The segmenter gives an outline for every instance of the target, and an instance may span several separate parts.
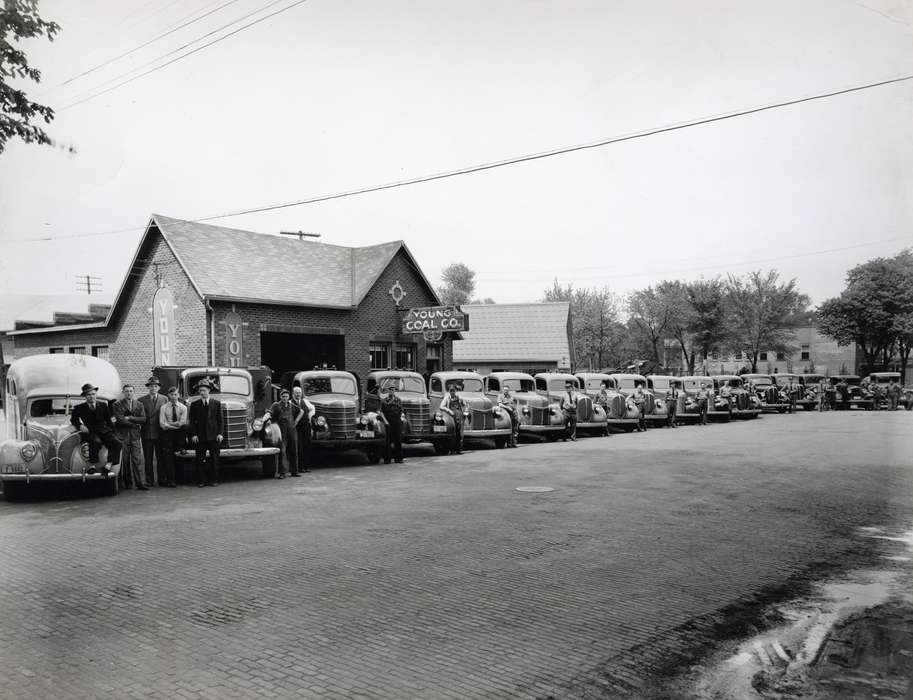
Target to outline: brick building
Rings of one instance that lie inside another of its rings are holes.
[[[402,241],[352,248],[220,227],[152,215],[127,274],[105,319],[75,324],[22,328],[10,332],[17,357],[48,352],[84,353],[104,357],[116,365],[124,381],[141,385],[155,364],[219,366],[269,366],[277,376],[286,371],[308,369],[323,363],[353,372],[361,379],[373,368],[404,367],[425,373],[451,367],[453,343],[447,334],[438,342],[426,342],[421,335],[401,335],[401,315],[404,308],[440,304],[435,291]],[[402,292],[401,305],[394,303]]]
[[[574,366],[571,313],[569,302],[461,305],[470,319],[469,330],[453,343],[454,365],[455,369],[472,369],[485,375],[493,371],[519,371],[534,374],[541,372],[561,370],[568,371]]]

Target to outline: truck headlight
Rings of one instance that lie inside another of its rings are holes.
[[[327,424],[326,420],[324,416],[318,416],[315,421],[316,426],[320,428],[325,428]]]
[[[36,445],[30,442],[29,442],[20,447],[20,454],[22,458],[25,462],[31,462],[36,456],[38,451]]]
[[[255,418],[252,424],[252,429],[254,432],[258,432],[262,430],[263,426],[263,422],[262,418]]]
[[[434,420],[439,423],[444,421],[443,420],[443,415],[441,411],[437,411],[434,416]]]
[[[492,408],[492,412],[494,416],[500,417],[502,413],[501,408],[497,406],[496,406]]]
[[[557,415],[557,410],[555,406],[551,406],[549,410],[550,411],[550,415],[554,416]]]
[[[522,409],[522,413],[525,415],[529,415],[530,411],[529,407],[528,406],[524,406]]]
[[[470,416],[470,412],[469,409],[464,409],[463,414],[464,417],[467,418]]]
[[[366,426],[368,422],[367,418],[363,415],[359,418],[359,425],[364,426]]]

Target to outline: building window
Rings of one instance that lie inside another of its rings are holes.
[[[443,356],[443,346],[435,344],[430,344],[426,346],[426,366],[427,372],[432,373],[443,370],[442,360]]]
[[[69,351],[70,354],[86,355],[86,346],[70,346]]]
[[[369,345],[370,363],[371,369],[386,369],[390,367],[389,345],[385,344],[375,344],[373,343]]]
[[[810,346],[807,344],[803,344],[801,347],[801,360],[810,360]]]
[[[109,346],[105,345],[101,345],[99,346],[92,346],[92,356],[97,357],[100,359],[107,361],[109,360]]]
[[[48,350],[49,354],[57,354],[64,353],[64,348],[62,347],[52,347]]]
[[[783,352],[777,352],[776,354],[776,358],[778,361],[782,361],[786,359],[785,357],[785,353]]]
[[[766,352],[760,352],[759,355],[759,360],[764,361],[768,360],[768,353]]]
[[[402,369],[415,370],[415,345],[400,345],[395,348],[394,367],[398,369]]]

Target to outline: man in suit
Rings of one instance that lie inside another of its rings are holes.
[[[572,441],[576,441],[577,412],[577,403],[573,391],[573,386],[572,382],[568,381],[564,384],[566,392],[562,400],[561,407],[564,414],[565,422],[565,433],[564,442],[568,439]]]
[[[291,402],[305,413],[297,424],[298,456],[298,469],[299,473],[309,473],[311,436],[311,421],[316,413],[316,408],[310,401],[304,398],[302,389],[299,385],[292,389],[292,397]]]
[[[448,413],[453,418],[455,430],[451,452],[458,454],[463,454],[463,430],[464,412],[468,409],[467,405],[457,392],[462,389],[462,385],[458,386],[454,383],[449,386],[449,392],[443,399],[439,407],[441,411]]]
[[[179,450],[183,453],[185,444],[184,431],[188,423],[188,407],[179,401],[179,392],[177,386],[173,386],[168,389],[168,397],[166,403],[160,410],[158,418],[160,429],[161,450],[163,458],[159,472],[159,486],[176,487],[174,457],[174,452]]]
[[[392,381],[387,386],[387,393],[380,403],[380,415],[387,428],[384,460],[386,464],[390,463],[392,457],[396,463],[403,463],[403,451],[402,447],[403,427],[402,415],[403,409],[401,399],[395,394],[396,386]]]
[[[197,487],[216,486],[218,482],[220,446],[223,440],[223,421],[221,404],[218,400],[209,398],[212,385],[208,379],[204,378],[197,385],[199,400],[191,404],[189,411],[189,434],[195,449],[196,463]],[[210,460],[205,460],[208,451]]]
[[[103,401],[97,401],[97,394],[98,388],[88,383],[82,386],[81,395],[85,398],[85,402],[75,407],[71,413],[70,422],[80,433],[81,443],[88,443],[90,468],[98,469],[99,452],[102,445],[107,448],[107,461],[99,470],[106,474],[110,470],[109,465],[118,463],[121,451],[121,445],[112,428],[113,418],[107,404]]]
[[[139,399],[148,420],[142,427],[141,437],[145,466],[145,478],[147,486],[155,486],[155,469],[159,472],[159,485],[167,485],[162,483],[162,473],[164,465],[164,460],[161,439],[161,430],[159,415],[162,407],[167,403],[167,399],[159,393],[160,383],[154,375],[147,380],[146,385],[148,393]]]
[[[134,486],[139,490],[149,490],[145,483],[143,463],[144,462],[141,436],[142,428],[146,421],[146,416],[143,406],[135,397],[135,390],[132,384],[125,384],[123,388],[123,398],[114,403],[113,411],[115,420],[115,430],[123,446],[126,470],[122,470],[126,481],[125,487],[129,489]]]

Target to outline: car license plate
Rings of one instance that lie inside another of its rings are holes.
[[[373,438],[375,434],[373,430],[361,430],[357,432],[357,437],[362,438]]]
[[[443,425],[434,425],[433,428],[433,432],[438,433],[443,433],[447,431],[447,427]]]
[[[7,464],[3,466],[2,473],[11,474],[20,474],[25,473],[26,469],[25,465],[17,464]]]

